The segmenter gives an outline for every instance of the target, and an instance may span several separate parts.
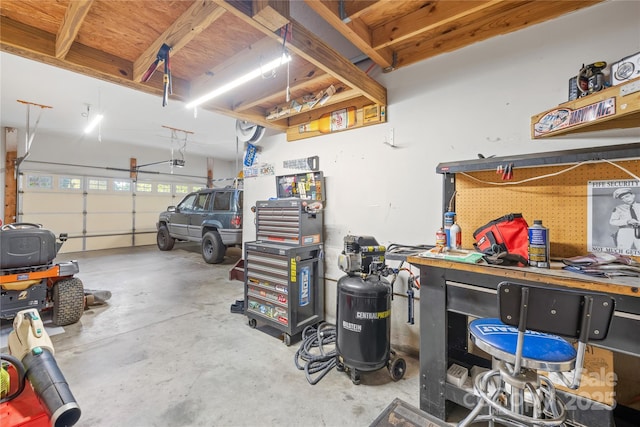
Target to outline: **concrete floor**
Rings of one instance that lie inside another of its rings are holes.
[[[78,323],[64,327],[64,333],[52,336],[56,358],[82,410],[78,427],[126,426],[369,426],[395,398],[419,408],[419,361],[401,353],[407,363],[406,376],[398,382],[392,381],[386,369],[363,374],[360,386],[353,385],[347,374],[333,370],[316,385],[309,384],[303,371],[297,370],[293,361],[299,341],[287,348],[272,330],[250,328],[244,315],[230,313],[230,304],[243,297],[243,282],[229,280],[228,271],[241,256],[240,249],[230,249],[222,265],[208,265],[203,261],[196,244],[177,244],[173,251],[161,252],[155,246],[63,254],[56,261],[77,259],[85,289],[110,290],[113,295],[106,305],[90,307]]]

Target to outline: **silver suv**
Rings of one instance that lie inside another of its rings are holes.
[[[160,250],[167,251],[172,249],[176,240],[197,242],[201,243],[202,255],[206,263],[215,264],[223,261],[227,247],[242,246],[242,219],[243,193],[242,189],[229,188],[221,189],[204,189],[189,194],[176,206],[169,206],[166,211],[161,213],[157,225],[157,245]]]

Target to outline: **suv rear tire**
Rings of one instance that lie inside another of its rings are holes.
[[[162,225],[158,230],[157,237],[157,244],[158,248],[162,251],[168,251],[173,248],[175,243],[175,239],[171,237],[168,230],[166,226]]]
[[[217,264],[223,261],[226,250],[226,248],[222,241],[221,237],[217,231],[209,231],[203,236],[202,245],[202,254],[203,258],[207,263],[212,264]]]

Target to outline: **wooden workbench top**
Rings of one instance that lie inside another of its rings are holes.
[[[530,267],[508,267],[483,263],[474,264],[448,260],[415,256],[409,256],[406,261],[417,266],[427,266],[500,276],[506,279],[525,280],[529,281],[609,293],[613,294],[640,297],[640,277],[624,277],[604,278],[591,276],[572,272],[562,269],[563,263],[553,262],[550,269]]]

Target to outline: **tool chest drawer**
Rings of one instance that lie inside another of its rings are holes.
[[[260,241],[266,241],[299,246],[304,245],[317,244],[322,242],[323,212],[307,212],[305,201],[298,199],[280,199],[276,200],[258,201],[256,205],[256,238]]]

